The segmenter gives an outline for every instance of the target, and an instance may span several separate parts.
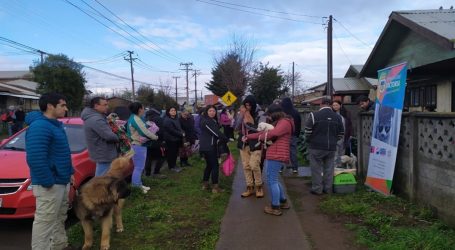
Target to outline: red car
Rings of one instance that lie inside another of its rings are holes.
[[[35,198],[32,192],[29,168],[26,162],[25,143],[25,136],[27,128],[26,128],[9,138],[2,141],[0,148],[0,219],[8,219],[33,218],[35,210]],[[94,176],[95,170],[95,163],[90,160],[87,149],[83,126],[83,121],[79,118],[63,118],[62,120],[67,135],[71,151],[72,163],[75,171],[74,175],[75,179],[74,187],[77,188]],[[70,203],[71,205],[76,190],[72,187],[69,194]]]

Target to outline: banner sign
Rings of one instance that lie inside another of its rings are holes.
[[[375,112],[374,116],[367,176],[365,184],[371,188],[386,195],[390,195],[397,154],[403,105],[405,95],[407,68],[406,62],[401,64],[386,68],[378,71],[378,78],[379,84],[377,90],[377,95],[375,101]]]

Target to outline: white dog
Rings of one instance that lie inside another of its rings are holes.
[[[349,169],[355,169],[356,167],[357,161],[357,157],[353,154],[351,152],[350,156],[346,155],[341,156],[341,160],[342,164],[346,164]]]
[[[265,131],[264,138],[265,144],[264,142],[264,147],[265,149],[269,146],[273,144],[273,142],[269,140],[269,142],[267,139],[268,131],[275,128],[274,127],[274,126],[270,124],[263,122],[262,122],[258,124],[257,132],[258,131]],[[254,146],[257,147],[260,145],[260,142],[259,142]],[[260,136],[259,139],[260,141]]]

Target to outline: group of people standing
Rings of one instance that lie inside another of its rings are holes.
[[[20,105],[16,108],[17,107],[11,106],[9,108],[1,113],[0,118],[2,122],[2,128],[7,130],[8,134],[8,136],[10,136],[14,134],[23,129],[25,118],[25,113]]]
[[[81,117],[84,121],[85,134],[90,158],[96,163],[96,176],[103,175],[108,169],[112,161],[122,153],[129,149],[121,149],[119,145],[129,145],[134,152],[132,159],[134,167],[132,178],[132,185],[142,189],[145,194],[151,189],[142,183],[142,174],[159,178],[167,178],[159,172],[165,159],[170,170],[178,173],[185,167],[191,166],[188,162],[188,158],[191,153],[191,147],[197,139],[192,116],[186,111],[182,111],[179,118],[176,107],[171,107],[166,110],[165,118],[161,117],[161,112],[153,108],[146,111],[144,106],[138,102],[134,102],[129,105],[129,109],[131,114],[126,123],[121,124],[113,129],[110,125],[106,116],[107,108],[107,100],[101,97],[96,97],[91,100],[90,105],[82,111]],[[177,159],[180,155],[180,167],[177,166]],[[119,136],[119,130],[127,136]]]

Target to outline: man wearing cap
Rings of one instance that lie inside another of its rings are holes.
[[[311,193],[317,195],[324,193],[331,193],[332,189],[334,170],[334,159],[336,151],[337,142],[344,134],[344,130],[341,117],[331,110],[331,100],[327,98],[323,98],[321,103],[319,111],[310,114],[305,124],[305,129],[306,139],[309,145],[309,157],[312,176],[312,182]]]

